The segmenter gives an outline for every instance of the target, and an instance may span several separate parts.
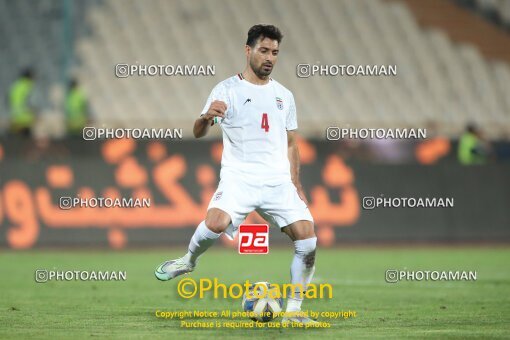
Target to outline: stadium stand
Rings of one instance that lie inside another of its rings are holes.
[[[491,20],[497,23],[501,23],[510,29],[510,2],[505,0],[461,0],[460,2],[464,4],[469,6],[473,6],[481,10],[482,14]]]
[[[75,2],[72,10],[73,28],[73,61],[70,73],[76,76],[86,89],[97,126],[120,127],[183,127],[185,136],[191,136],[191,122],[200,112],[210,91],[216,83],[243,70],[244,61],[244,45],[247,29],[257,22],[269,22],[279,26],[285,35],[279,62],[273,76],[294,92],[299,112],[300,131],[308,137],[323,137],[325,126],[343,124],[353,127],[425,127],[429,121],[435,121],[441,134],[454,137],[460,134],[467,122],[475,122],[492,139],[510,136],[510,100],[508,93],[510,71],[509,62],[485,57],[475,45],[455,42],[442,30],[422,27],[405,2],[374,0],[320,1],[292,0],[226,1],[222,2],[149,0],[142,2],[131,0],[104,0],[100,1]],[[38,72],[44,95],[43,111],[46,131],[56,137],[65,131],[61,112],[62,92],[62,35],[60,27],[66,23],[57,1],[0,0],[0,88],[4,94],[21,67],[32,63]],[[216,75],[193,77],[131,77],[122,79],[115,77],[114,68],[118,63],[215,65]],[[398,76],[377,77],[319,76],[300,78],[296,76],[296,66],[301,63],[318,64],[397,65]],[[220,134],[216,128],[213,137]]]

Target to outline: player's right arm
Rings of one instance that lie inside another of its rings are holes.
[[[211,103],[211,104],[207,112],[203,114],[195,121],[193,131],[195,138],[200,138],[206,135],[210,126],[213,125],[214,117],[224,118],[227,107],[226,103],[222,101],[216,100]]]

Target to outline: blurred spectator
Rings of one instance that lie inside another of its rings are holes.
[[[368,139],[364,141],[366,147],[370,156],[370,161],[377,163],[390,164],[400,164],[410,162],[414,157],[414,143],[408,140],[400,139],[380,139],[376,138],[374,139]]]
[[[69,85],[65,102],[65,108],[67,125],[68,133],[71,135],[82,135],[83,128],[90,122],[88,108],[88,104],[86,96],[82,89],[81,89],[77,80],[76,79],[72,79],[69,84]]]
[[[473,124],[470,124],[466,126],[466,131],[462,135],[459,141],[458,150],[458,158],[460,163],[464,165],[483,164],[487,162],[490,152],[490,144],[484,140],[479,129]]]
[[[36,116],[33,97],[35,77],[32,68],[28,68],[22,71],[18,79],[11,85],[9,93],[10,125],[11,132],[26,136],[30,136],[34,125]]]

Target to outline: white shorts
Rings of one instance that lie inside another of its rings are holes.
[[[239,227],[243,222],[249,213],[256,211],[272,226],[277,226],[281,228],[300,220],[305,220],[313,222],[313,218],[305,202],[299,197],[295,185],[289,180],[285,180],[280,183],[268,185],[261,179],[250,178],[240,175],[231,175],[227,176],[223,176],[214,195],[209,203],[208,210],[212,208],[217,208],[229,214],[232,222],[224,232],[232,240],[235,236]]]

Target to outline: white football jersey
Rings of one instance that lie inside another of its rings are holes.
[[[219,120],[223,135],[223,148],[221,177],[227,173],[232,173],[251,175],[261,178],[266,183],[275,181],[279,182],[285,179],[290,179],[290,165],[288,157],[287,131],[297,129],[296,109],[293,94],[282,85],[273,79],[264,85],[256,85],[248,82],[240,73],[223,81],[216,85],[209,96],[201,114],[205,114],[214,100],[224,101],[228,107],[224,118]]]

